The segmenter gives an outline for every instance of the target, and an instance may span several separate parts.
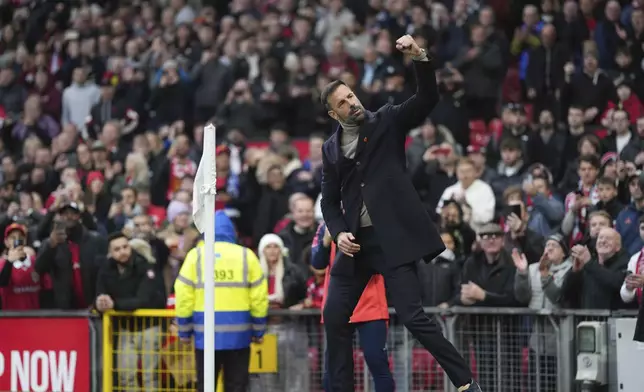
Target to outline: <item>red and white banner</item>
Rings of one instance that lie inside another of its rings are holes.
[[[15,392],[90,392],[90,349],[88,320],[79,318],[0,318],[0,391]]]

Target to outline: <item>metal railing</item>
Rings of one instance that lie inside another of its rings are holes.
[[[193,346],[177,340],[173,310],[141,310],[134,312],[108,312],[102,317],[86,312],[39,311],[35,312],[0,312],[0,390],[13,391],[31,390],[82,391],[193,391],[196,380]],[[434,315],[446,336],[466,357],[485,390],[516,392],[575,392],[575,336],[577,323],[588,320],[607,321],[609,346],[609,391],[617,391],[617,363],[613,340],[612,321],[618,317],[635,317],[635,312],[584,311],[574,310],[535,311],[523,308],[455,308],[449,309],[427,308],[426,313]],[[264,344],[251,347],[251,392],[322,392],[324,336],[318,310],[289,311],[276,310],[269,313],[268,332]],[[392,371],[399,391],[455,391],[436,362],[401,325],[392,310],[388,340],[388,349]],[[373,391],[374,387],[362,353],[355,339],[354,346],[356,391]]]

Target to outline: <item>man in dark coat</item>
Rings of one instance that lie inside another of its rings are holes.
[[[421,290],[415,262],[420,259],[431,260],[446,249],[407,174],[404,145],[407,131],[420,125],[430,113],[438,99],[434,69],[424,50],[420,49],[412,37],[405,35],[396,42],[397,49],[413,58],[418,84],[416,94],[400,105],[387,104],[374,113],[366,111],[351,89],[340,81],[331,82],[322,92],[321,99],[331,117],[341,123],[338,129],[323,146],[323,171],[321,208],[328,228],[340,251],[332,269],[324,315],[329,365],[329,389],[334,392],[353,391],[352,326],[349,319],[367,283],[375,272],[382,274],[391,293],[391,301],[400,319],[421,344],[436,358],[459,391],[480,391],[467,364],[453,346],[444,337],[439,326],[424,314],[421,303]]]

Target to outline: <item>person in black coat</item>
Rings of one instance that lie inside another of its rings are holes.
[[[440,327],[425,315],[421,307],[421,290],[416,265],[418,259],[431,260],[444,251],[445,246],[413,186],[406,170],[405,145],[407,131],[418,126],[424,121],[438,101],[438,95],[433,64],[425,53],[410,36],[405,35],[396,42],[397,49],[412,57],[418,83],[415,95],[400,105],[387,104],[375,112],[366,111],[351,89],[340,81],[331,82],[322,91],[321,100],[327,107],[329,116],[340,123],[340,128],[323,144],[323,169],[321,209],[328,228],[341,253],[332,267],[327,299],[323,314],[327,339],[329,385],[332,392],[353,391],[352,326],[349,319],[366,285],[374,273],[382,274],[391,293],[391,303],[396,310],[399,318],[409,330],[438,361],[459,391],[480,391],[465,360],[442,334]]]
[[[461,292],[449,302],[449,306],[501,307],[516,307],[520,306],[514,295],[514,281],[516,270],[509,252],[504,248],[506,239],[500,225],[491,222],[478,229],[481,251],[473,253],[464,263],[461,278]],[[521,359],[521,326],[518,318],[510,316],[471,315],[465,319],[463,329],[473,343],[480,375],[480,383],[485,390],[501,392],[513,392],[518,390]],[[504,353],[503,363],[484,357],[499,350]]]
[[[35,261],[35,269],[38,275],[49,274],[52,280],[55,308],[64,310],[81,309],[87,309],[94,301],[99,259],[107,254],[107,245],[105,238],[96,233],[85,228],[81,222],[81,212],[79,207],[74,201],[63,205],[58,211],[51,231],[48,238],[42,243]]]

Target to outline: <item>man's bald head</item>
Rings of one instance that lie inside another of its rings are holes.
[[[600,230],[597,238],[596,249],[597,253],[599,257],[600,261],[606,260],[614,255],[621,250],[622,246],[622,240],[620,235],[615,229],[611,228],[604,228]]]

